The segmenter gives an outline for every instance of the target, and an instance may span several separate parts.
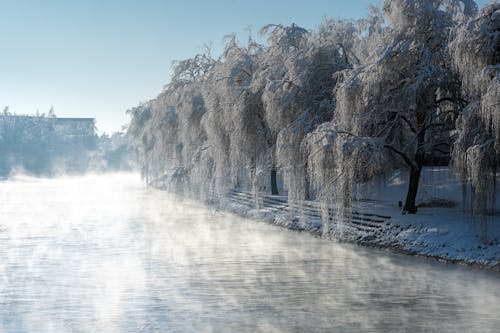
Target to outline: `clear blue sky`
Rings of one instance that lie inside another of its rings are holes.
[[[204,44],[212,41],[216,51],[220,49],[223,36],[233,32],[246,39],[246,28],[250,26],[256,35],[263,25],[270,23],[289,24],[293,22],[306,28],[315,28],[324,17],[343,18],[358,18],[366,15],[370,0],[197,0],[73,0],[0,0],[0,107],[9,106],[12,112],[23,113],[47,112],[52,104],[58,117],[96,117],[98,130],[109,132],[117,130],[129,120],[125,110],[141,102],[155,97],[169,80],[172,61],[188,58],[201,51]],[[489,0],[481,0],[478,4],[483,5]]]

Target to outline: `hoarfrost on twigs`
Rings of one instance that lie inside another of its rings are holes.
[[[158,97],[131,110],[132,119],[129,130],[135,140],[145,179],[174,191],[197,197],[211,191],[224,195],[233,189],[253,192],[257,204],[260,193],[278,193],[278,180],[282,179],[281,191],[288,195],[288,200],[298,204],[307,199],[322,201],[324,233],[329,236],[332,213],[342,220],[349,217],[353,199],[360,196],[361,185],[395,170],[408,172],[408,191],[403,210],[410,213],[418,211],[416,200],[422,166],[452,163],[464,185],[470,184],[472,209],[475,213],[484,214],[493,208],[497,167],[500,162],[499,60],[500,56],[500,5],[494,2],[479,11],[472,0],[386,0],[381,7],[371,7],[368,17],[356,21],[326,19],[315,32],[293,25],[287,26],[272,24],[265,26],[261,32],[268,37],[268,45],[260,45],[250,38],[246,45],[240,45],[234,35],[226,36],[226,48],[218,59],[213,59],[209,50],[192,58],[175,63],[172,80]]]

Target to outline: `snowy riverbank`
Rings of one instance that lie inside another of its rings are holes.
[[[363,245],[390,249],[397,252],[428,257],[443,261],[457,263],[494,270],[500,272],[500,216],[493,216],[488,218],[486,230],[481,222],[473,220],[469,213],[464,213],[455,208],[421,208],[416,215],[402,215],[397,208],[375,203],[368,204],[364,203],[363,210],[367,214],[382,214],[389,215],[390,219],[378,223],[368,221],[364,224],[355,221],[342,223],[330,222],[331,237],[337,240]],[[305,231],[317,236],[323,236],[324,226],[319,216],[302,216],[292,213],[284,208],[280,209],[275,206],[264,205],[258,209],[251,207],[253,202],[243,200],[237,201],[230,197],[221,204],[223,208],[243,217],[266,222],[297,231]]]
[[[350,217],[333,217],[326,227],[323,221],[324,217],[319,203],[312,201],[303,202],[300,206],[289,203],[286,196],[272,196],[261,193],[256,200],[252,193],[237,191],[232,191],[226,196],[215,199],[220,208],[254,220],[263,221],[297,231],[306,231],[321,237],[327,237],[346,242],[389,249],[408,254],[428,257],[443,261],[457,263],[500,271],[500,214],[498,208],[494,215],[482,219],[473,216],[469,210],[463,210],[461,202],[461,189],[455,178],[450,174],[448,168],[435,167],[424,169],[422,176],[422,183],[418,198],[420,206],[417,214],[402,215],[397,203],[402,199],[407,185],[404,181],[404,175],[396,174],[385,182],[365,191],[368,195],[361,201],[356,202],[353,207],[354,214]]]

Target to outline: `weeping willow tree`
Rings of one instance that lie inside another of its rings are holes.
[[[265,111],[265,119],[271,132],[271,137],[275,143],[275,166],[281,169],[288,192],[289,200],[300,201],[314,197],[307,172],[307,154],[300,148],[306,135],[320,124],[331,119],[335,103],[331,92],[338,81],[333,74],[349,67],[356,57],[352,55],[351,35],[343,32],[351,31],[352,21],[325,21],[318,32],[310,32],[293,24],[288,27],[277,25],[264,26],[263,32],[269,35],[269,48],[264,52],[262,70],[258,72],[253,86],[263,91],[262,98]]]
[[[128,111],[132,118],[128,131],[135,140],[136,153],[141,163],[141,172],[147,183],[152,183],[160,181],[166,186],[170,185],[172,189],[179,193],[194,187],[191,183],[211,173],[211,167],[200,168],[198,160],[203,153],[206,135],[202,128],[202,118],[205,112],[205,107],[202,95],[202,83],[208,74],[209,69],[214,66],[214,61],[208,52],[174,64],[174,73],[171,81],[157,98],[142,104]],[[190,173],[197,173],[199,177],[190,177]]]
[[[132,118],[129,130],[135,141],[144,176],[148,182],[159,183],[174,191],[196,196],[211,191],[226,195],[231,189],[278,194],[277,173],[281,175],[289,200],[299,203],[306,199],[322,201],[324,222],[330,221],[333,208],[341,219],[350,216],[353,202],[364,184],[396,170],[404,170],[408,176],[408,189],[402,211],[416,214],[420,174],[425,165],[448,165],[451,159],[464,184],[470,184],[473,211],[481,214],[494,206],[495,180],[499,159],[499,106],[498,48],[499,4],[491,4],[478,13],[476,4],[470,0],[385,0],[382,7],[370,7],[370,15],[360,20],[324,20],[317,30],[307,30],[296,25],[266,25],[261,32],[268,38],[267,45],[260,45],[250,38],[246,45],[240,45],[233,34],[227,37],[224,50],[217,60],[209,52],[175,63],[172,79],[158,97],[130,110]],[[330,232],[326,223],[325,234]]]
[[[421,171],[427,158],[442,150],[442,145],[450,145],[450,140],[440,141],[433,140],[439,132],[451,130],[445,121],[450,103],[457,107],[452,108],[455,112],[461,102],[456,92],[457,83],[451,71],[446,51],[447,36],[458,19],[462,20],[469,15],[470,2],[416,1],[385,1],[383,9],[390,24],[388,45],[376,61],[343,73],[344,80],[336,92],[337,107],[331,125],[319,127],[309,141],[312,146],[311,158],[312,174],[318,174],[318,184],[330,183],[341,191],[326,190],[327,195],[341,195],[345,206],[349,206],[352,195],[353,184],[371,179],[391,170],[399,168],[409,170],[408,190],[403,208],[403,212],[416,213],[416,200]],[[325,177],[331,170],[324,170],[327,159],[332,161],[335,172]],[[340,198],[327,198],[338,202]]]
[[[500,4],[496,3],[485,7],[472,19],[456,28],[449,49],[453,59],[453,64],[461,79],[462,94],[468,103],[464,111],[457,120],[458,137],[454,145],[453,155],[454,169],[460,174],[464,193],[464,203],[467,197],[467,185],[470,184],[470,205],[476,214],[483,215],[495,212],[497,170],[500,163],[500,35]]]
[[[232,188],[247,189],[251,187],[258,187],[262,182],[263,172],[268,164],[270,141],[267,134],[268,130],[263,119],[263,110],[260,93],[252,90],[252,83],[253,77],[259,66],[258,61],[262,51],[261,47],[250,38],[246,46],[240,48],[234,35],[226,36],[226,46],[221,58],[214,67],[204,87],[204,96],[207,107],[207,112],[204,118],[204,127],[208,135],[207,140],[214,158],[215,172],[213,182],[213,188],[217,191],[223,193]]]

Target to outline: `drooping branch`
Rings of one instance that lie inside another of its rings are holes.
[[[404,153],[395,147],[391,145],[386,144],[384,147],[395,153],[402,158],[407,165],[411,168],[418,168],[417,164],[410,158]]]

